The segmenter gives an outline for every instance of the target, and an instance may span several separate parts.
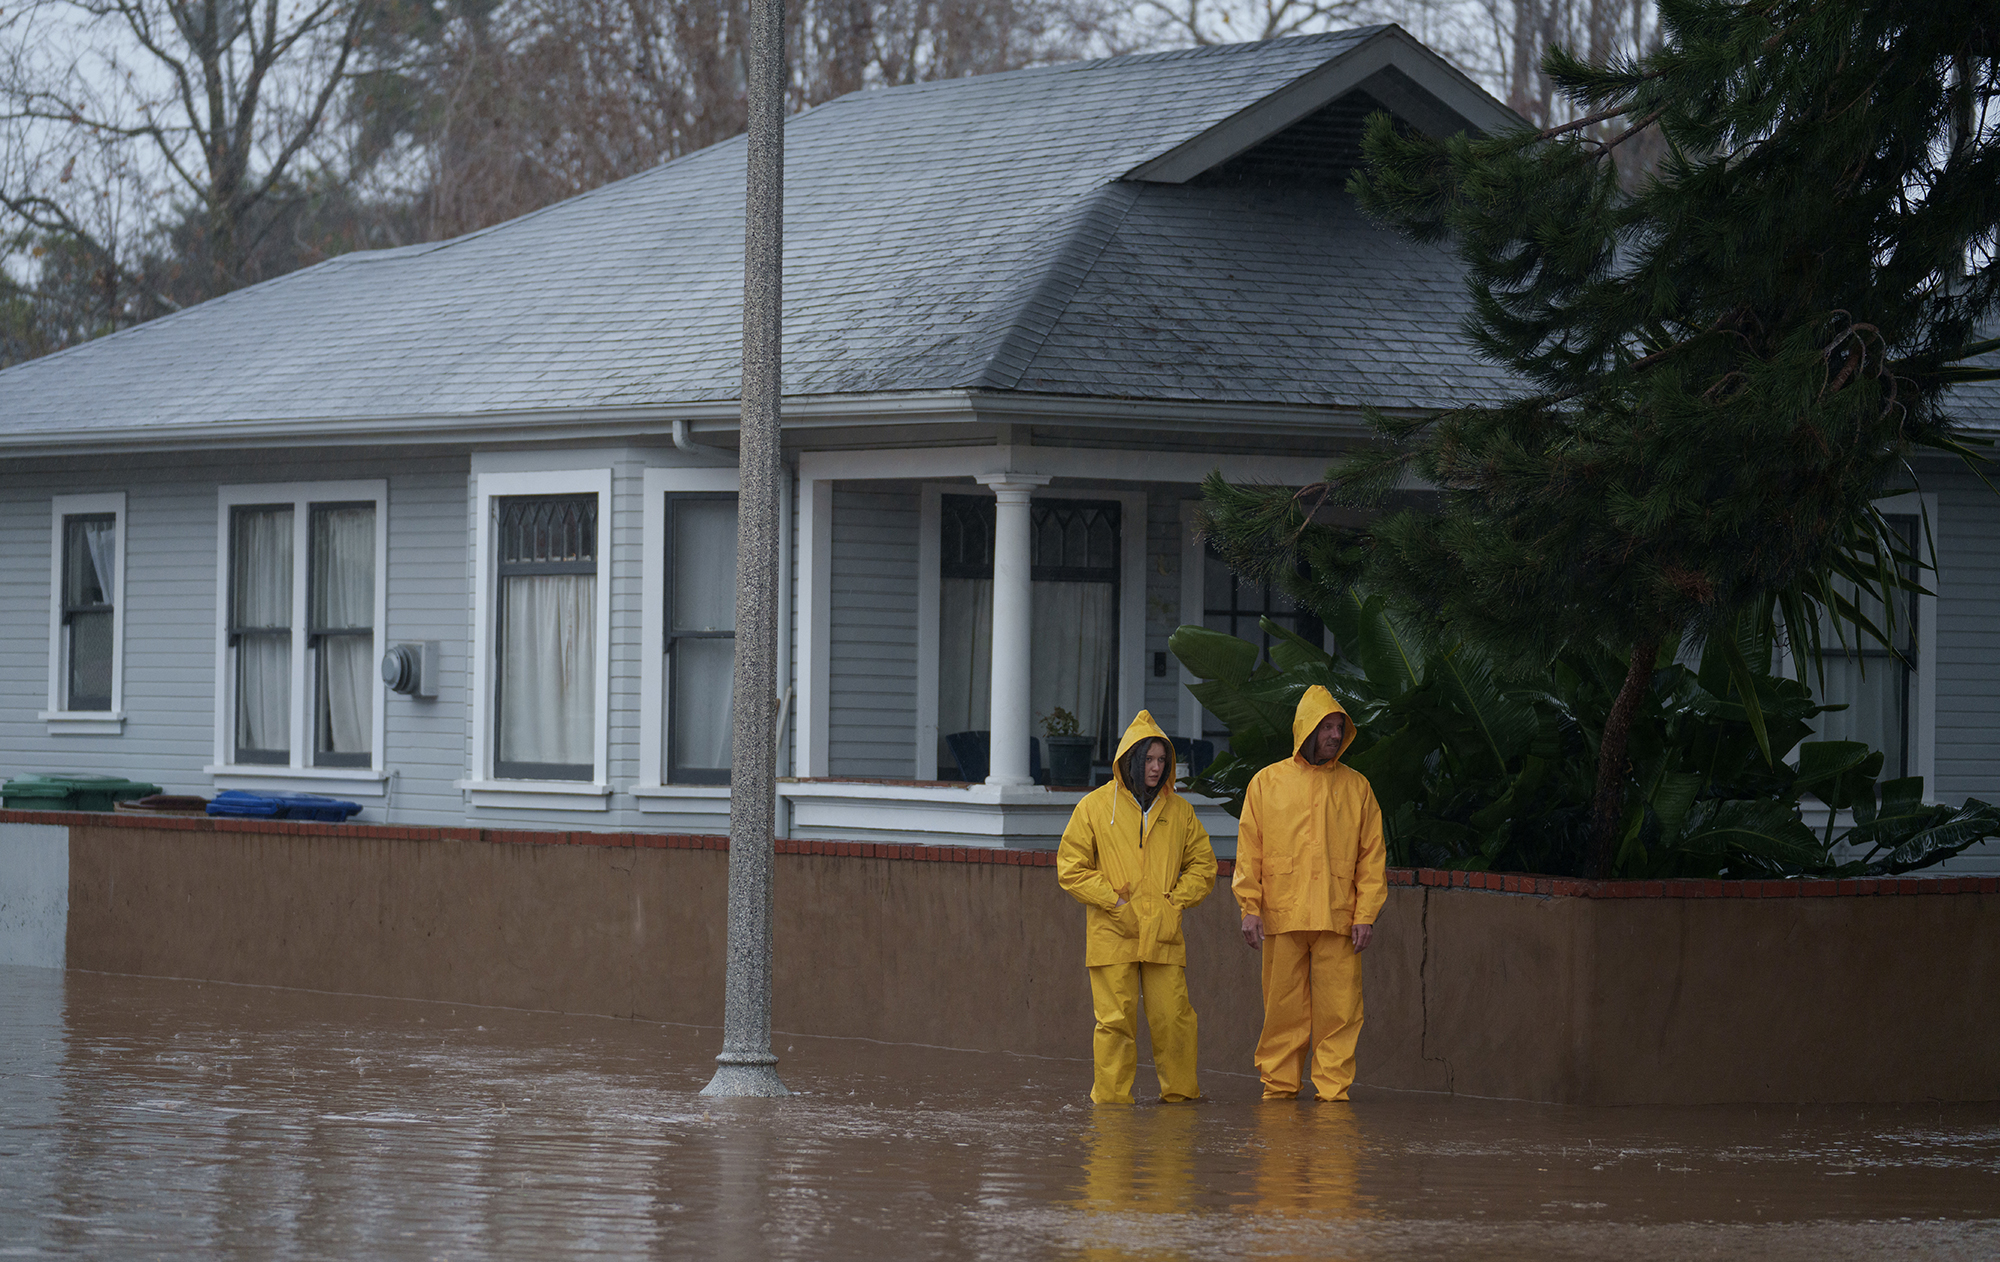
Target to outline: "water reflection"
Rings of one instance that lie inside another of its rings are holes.
[[[1380,1094],[1350,1105],[1258,1104],[1255,1078],[1210,1077],[1211,1104],[1092,1109],[1078,1088],[1086,1064],[802,1038],[783,1051],[793,1096],[781,1101],[703,1101],[717,1033],[631,1022],[0,968],[0,1255],[369,1258],[610,1256],[804,1258],[984,1257],[1533,1256],[1558,1235],[1569,1253],[1675,1257],[1706,1253],[1864,1254],[1877,1245],[1971,1256],[2000,1253],[2000,1109],[1577,1110]]]
[[[1256,1200],[1250,1209],[1262,1216],[1302,1218],[1318,1224],[1338,1223],[1367,1216],[1359,1188],[1364,1138],[1363,1126],[1354,1108],[1346,1104],[1300,1104],[1288,1101],[1260,1102],[1256,1110]]]
[[[1160,1257],[1164,1241],[1180,1224],[1175,1220],[1196,1210],[1196,1149],[1202,1104],[1176,1104],[1153,1108],[1097,1107],[1084,1133],[1083,1175],[1076,1204],[1084,1213],[1077,1232],[1083,1244],[1073,1256],[1094,1261]]]

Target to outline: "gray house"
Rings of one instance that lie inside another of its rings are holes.
[[[246,787],[323,792],[361,801],[364,822],[714,832],[726,828],[742,197],[742,142],[732,141],[511,222],[448,242],[353,254],[0,374],[0,619],[0,772],[114,771],[195,793]],[[1203,475],[1304,485],[1364,434],[1359,408],[1433,409],[1501,384],[1459,344],[1456,265],[1366,222],[1341,190],[1365,116],[1380,108],[1434,134],[1505,125],[1505,108],[1397,27],[1132,57],[853,94],[788,122],[786,365],[788,470],[781,826],[796,837],[1049,845],[1078,794],[1034,783],[1036,720],[1066,710],[1103,756],[1141,706],[1181,737],[1210,737],[1165,641],[1185,621],[1251,634],[1267,612],[1317,634],[1309,619],[1207,559],[1188,527]],[[1857,678],[1849,728],[1884,743],[1943,798],[2000,794],[2000,676],[1988,659],[2000,608],[2000,506],[1967,474],[1922,470],[1943,559],[1937,597],[1915,611],[1912,670],[1890,659]],[[1031,572],[993,566],[995,540],[1027,537]],[[1204,809],[1226,852],[1233,822]]]

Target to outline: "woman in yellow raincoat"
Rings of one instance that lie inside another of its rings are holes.
[[[1173,789],[1175,765],[1172,744],[1147,711],[1140,711],[1120,741],[1112,779],[1079,802],[1062,837],[1056,864],[1060,886],[1086,906],[1086,955],[1095,1017],[1093,1102],[1130,1103],[1137,1062],[1136,1029],[1138,1007],[1143,1000],[1163,1102],[1199,1099],[1196,1077],[1197,1021],[1186,991],[1182,912],[1200,902],[1213,888],[1217,866],[1209,838],[1190,805]]]

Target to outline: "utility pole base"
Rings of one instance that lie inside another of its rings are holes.
[[[701,1090],[700,1095],[710,1097],[781,1097],[791,1094],[776,1073],[776,1058],[752,1055],[737,1059],[728,1052],[718,1057],[718,1067],[710,1082]]]

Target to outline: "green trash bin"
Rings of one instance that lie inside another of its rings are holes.
[[[0,785],[0,803],[7,809],[86,811],[112,811],[118,802],[161,793],[160,786],[113,776],[74,774],[36,774],[15,777]]]

